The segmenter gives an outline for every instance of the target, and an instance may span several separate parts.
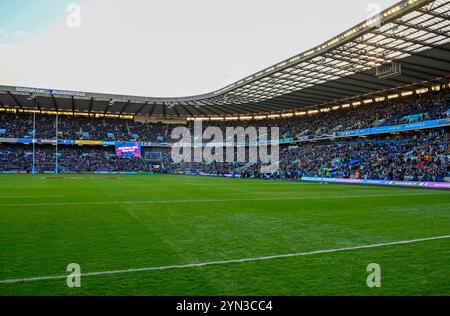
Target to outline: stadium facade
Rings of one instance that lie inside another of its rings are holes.
[[[316,181],[339,179],[374,181],[420,182],[433,184],[450,182],[448,166],[449,156],[448,146],[450,119],[449,97],[450,81],[450,0],[406,0],[393,6],[318,46],[279,63],[217,91],[198,96],[171,98],[142,97],[23,87],[0,86],[0,146],[1,172],[160,172],[247,177],[301,178]],[[206,126],[280,126],[281,146],[280,171],[270,176],[257,173],[258,164],[175,164],[168,158],[173,141],[169,137],[173,128],[180,125],[192,127],[192,120],[202,120]],[[124,155],[130,159],[117,159]]]
[[[391,93],[430,87],[431,83],[444,82],[449,79],[450,64],[449,17],[449,0],[406,0],[357,25],[320,45],[267,68],[219,90],[203,95],[173,98],[160,98],[116,95],[34,88],[0,86],[0,107],[23,111],[32,110],[75,113],[100,116],[104,115],[123,116],[147,116],[163,118],[213,118],[279,115],[286,115],[334,108],[383,97]]]

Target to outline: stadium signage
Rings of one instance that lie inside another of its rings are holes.
[[[103,142],[102,141],[90,140],[75,140],[75,144],[80,145],[102,145]]]
[[[356,130],[340,132],[336,133],[337,138],[338,137],[355,136],[386,133],[406,131],[411,130],[419,129],[432,128],[450,125],[450,118],[445,118],[443,119],[406,124],[387,126],[371,128]]]
[[[74,145],[75,143],[75,141],[73,140],[58,140],[58,144],[69,145]]]
[[[16,92],[25,93],[37,94],[58,95],[73,96],[82,97],[86,96],[86,93],[82,92],[71,91],[59,90],[44,89],[32,88],[16,87]]]
[[[117,142],[115,146],[115,152],[117,157],[123,157],[127,158],[136,157],[141,157],[141,144],[137,142]]]
[[[15,142],[22,143],[36,143],[37,141],[37,140],[29,138],[18,138],[20,139],[15,139]]]
[[[40,139],[42,140],[37,140],[37,143],[46,144],[56,144],[57,140],[53,139]]]
[[[7,143],[13,143],[17,142],[17,139],[9,138],[1,138],[0,136],[0,143],[4,142]]]
[[[377,180],[355,179],[329,178],[319,177],[303,177],[300,181],[317,182],[333,183],[352,184],[380,185],[389,186],[393,186],[416,187],[420,187],[438,189],[450,189],[450,183],[444,182],[426,182],[404,181]]]
[[[334,135],[325,135],[320,137],[304,136],[292,138],[284,138],[277,141],[259,139],[255,142],[245,141],[235,143],[226,141],[224,142],[217,141],[211,142],[204,142],[200,144],[195,143],[193,147],[213,148],[218,147],[240,147],[269,145],[286,144],[293,144],[311,141],[325,140],[350,137],[366,136],[371,135],[396,132],[402,132],[423,129],[430,129],[438,127],[450,126],[450,118],[436,120],[419,122],[408,124],[397,125],[347,131],[335,133]],[[87,140],[66,140],[58,139],[58,144],[67,145],[92,145],[115,146],[117,142],[113,141]],[[26,138],[12,138],[0,137],[0,142],[7,143],[56,143],[56,140],[43,139],[45,140]],[[167,142],[163,143],[143,142],[137,142],[143,147],[173,147],[174,143]],[[188,141],[185,145],[189,145]]]

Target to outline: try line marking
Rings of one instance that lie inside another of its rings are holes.
[[[305,256],[348,251],[374,248],[397,245],[409,244],[437,240],[450,239],[450,235],[434,237],[384,243],[349,247],[339,248],[324,250],[319,250],[306,252],[296,253],[267,256],[248,258],[235,259],[219,261],[212,261],[208,262],[179,265],[175,265],[155,267],[133,268],[128,269],[105,271],[81,273],[79,276],[85,277],[88,276],[94,276],[109,275],[131,273],[151,271],[166,270],[201,267],[217,265],[225,265],[229,264],[250,262],[285,258]],[[68,275],[55,275],[53,276],[41,276],[26,278],[1,280],[0,284],[11,284],[23,282],[29,282],[51,280],[66,279]]]
[[[358,198],[394,197],[409,196],[447,196],[443,193],[415,193],[411,194],[407,193],[402,194],[378,194],[356,195],[347,195],[325,196],[312,196],[290,197],[278,197],[274,198],[270,197],[266,198],[265,197],[255,198],[239,198],[217,199],[196,199],[174,200],[166,200],[122,201],[103,201],[81,202],[49,202],[27,203],[6,203],[2,206],[43,206],[86,205],[104,205],[137,204],[152,204],[163,203],[167,204],[176,203],[195,203],[218,202],[258,201],[274,201],[297,200],[318,200],[335,199]]]

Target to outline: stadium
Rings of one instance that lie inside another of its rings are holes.
[[[211,93],[185,97],[150,97],[4,85],[0,86],[0,296],[38,295],[265,296],[332,295],[394,296],[450,296],[450,35],[450,0],[403,0],[327,41]],[[276,171],[263,171],[268,162],[260,158],[250,159],[253,148],[261,155],[261,147],[279,156],[269,162],[277,166]],[[185,160],[173,159],[180,128],[192,133],[177,149],[190,147]],[[198,148],[205,153],[209,147],[213,161],[192,158]],[[271,130],[251,139],[250,130]],[[233,127],[235,136],[216,141]],[[216,138],[205,136],[202,131],[212,129]],[[192,135],[201,124],[200,140]]]

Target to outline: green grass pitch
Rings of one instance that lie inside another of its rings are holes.
[[[450,192],[413,189],[322,184],[177,176],[139,175],[82,175],[64,176],[0,175],[0,281],[47,276],[65,276],[68,263],[78,263],[84,273],[168,266],[280,255],[402,241],[450,235]],[[0,295],[450,295],[450,238],[413,243],[275,259],[182,268],[99,275],[81,276],[81,288],[68,288],[65,279],[41,280],[13,283],[0,283]],[[369,274],[366,270],[369,263],[378,263],[381,267],[381,288],[368,288],[366,281]]]

